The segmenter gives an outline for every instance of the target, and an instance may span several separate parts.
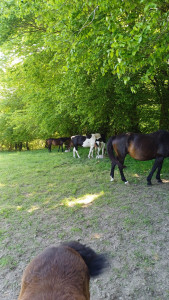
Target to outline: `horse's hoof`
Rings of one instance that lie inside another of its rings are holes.
[[[113,182],[114,180],[114,178],[110,177],[110,181]]]
[[[152,185],[151,181],[148,181],[147,184],[148,186],[152,186]]]
[[[124,183],[127,185],[129,185],[129,182],[127,181]]]
[[[156,181],[161,184],[162,183],[163,183],[161,179]]]

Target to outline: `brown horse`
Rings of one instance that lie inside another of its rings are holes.
[[[121,175],[122,181],[127,182],[122,169],[126,167],[123,165],[126,155],[129,154],[133,158],[137,160],[143,161],[155,159],[154,165],[153,165],[152,169],[147,178],[147,184],[151,186],[151,180],[154,173],[157,170],[156,178],[158,182],[162,182],[160,175],[164,158],[169,157],[169,131],[160,130],[154,133],[146,134],[126,133],[119,135],[111,137],[108,141],[107,146],[107,151],[112,164],[110,175],[113,182],[114,178],[114,169],[117,164]]]
[[[61,146],[62,150],[63,153],[63,144],[65,144],[69,145],[69,144],[71,140],[71,138],[67,137],[62,137],[60,138],[56,138],[58,139],[52,138],[50,138],[46,140],[46,144],[45,147],[48,148],[49,152],[51,152],[51,149],[52,145],[57,146],[59,146],[58,151],[59,153],[60,149]]]
[[[97,254],[90,248],[77,242],[73,241],[62,244],[58,247],[49,247],[31,261],[26,268],[23,275],[20,294],[18,300],[72,300],[76,299],[81,300],[90,300],[89,285],[90,277],[99,276],[107,265],[107,260],[103,254]]]

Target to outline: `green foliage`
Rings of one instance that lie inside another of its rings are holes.
[[[115,132],[130,131],[143,131],[148,132],[160,128],[169,129],[169,105],[167,100],[169,96],[168,45],[168,2],[155,0],[119,1],[115,0],[93,1],[58,1],[50,0],[46,1],[12,0],[0,3],[1,12],[0,39],[1,50],[4,54],[0,66],[2,94],[0,101],[0,123],[1,127],[0,138],[1,143],[10,143],[48,137],[52,135],[67,135],[99,131],[108,135]]]

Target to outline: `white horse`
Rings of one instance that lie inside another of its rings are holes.
[[[93,157],[93,151],[95,144],[96,140],[102,137],[101,136],[99,133],[95,133],[90,135],[84,136],[79,135],[73,136],[71,138],[73,145],[73,157],[75,157],[77,155],[78,158],[80,158],[78,151],[78,146],[87,147],[89,147],[90,148],[88,156],[88,158]]]

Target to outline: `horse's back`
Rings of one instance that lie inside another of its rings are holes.
[[[72,136],[71,139],[74,146],[76,145],[80,145],[81,146],[86,139],[86,136],[76,135],[77,136]]]
[[[46,139],[46,144],[48,144],[52,143],[52,139],[50,138],[48,139]]]
[[[159,156],[165,157],[169,157],[169,132],[161,130],[158,131],[153,133],[147,134],[134,134],[136,133],[131,134],[128,140],[128,144],[127,146],[129,155],[134,158],[138,160],[143,160],[141,161],[149,160],[153,159]]]
[[[63,143],[72,139],[69,137],[61,137],[63,138],[59,138],[61,139]]]

